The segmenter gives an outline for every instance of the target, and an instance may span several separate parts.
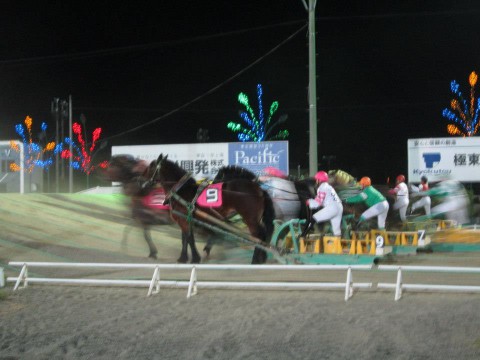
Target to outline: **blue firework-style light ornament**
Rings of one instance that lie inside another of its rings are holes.
[[[45,145],[45,147],[41,147],[38,143],[33,142],[32,135],[32,127],[33,121],[31,117],[27,116],[24,121],[25,126],[22,124],[17,124],[15,127],[16,132],[21,138],[24,150],[24,170],[31,173],[36,166],[48,170],[53,163],[53,156],[61,151],[61,144],[59,145],[54,142],[50,142]],[[15,141],[11,139],[10,144],[11,149],[20,153],[20,149]],[[11,163],[10,166],[10,171],[20,171],[21,168],[19,164]],[[47,128],[47,124],[44,121],[41,125],[41,130],[45,132]]]
[[[238,96],[238,102],[245,107],[246,111],[240,112],[240,116],[246,125],[247,126],[234,122],[229,122],[226,127],[236,134],[239,140],[243,142],[259,142],[267,140],[273,140],[286,139],[289,134],[288,130],[281,130],[273,136],[270,135],[275,126],[286,120],[286,116],[281,117],[279,120],[272,122],[272,117],[278,109],[279,105],[278,101],[274,101],[270,106],[269,112],[266,120],[264,114],[262,98],[263,92],[262,85],[258,83],[257,88],[258,110],[258,115],[257,117],[251,105],[250,105],[248,96],[244,93],[240,93]]]
[[[473,70],[469,76],[470,92],[470,98],[468,104],[463,96],[462,92],[459,90],[460,86],[454,79],[450,85],[451,91],[455,96],[450,103],[450,108],[445,108],[441,114],[452,123],[447,125],[447,130],[450,135],[472,136],[478,133],[479,127],[479,120],[480,98],[475,100],[475,86],[478,79],[477,75]]]

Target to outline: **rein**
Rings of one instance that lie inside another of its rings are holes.
[[[187,213],[186,218],[189,225],[189,232],[192,232],[192,224],[193,214],[195,210],[195,201],[198,195],[193,199],[191,203],[189,203],[179,195],[177,193],[188,180],[190,179],[191,175],[189,172],[186,172],[172,187],[165,197],[165,202],[172,198],[177,201],[181,204],[187,209]],[[152,175],[149,182],[152,183],[156,182],[156,177],[160,170],[162,165],[162,161],[159,161],[155,168],[155,170]]]
[[[299,193],[296,190],[295,192],[286,190],[270,185],[263,183],[261,185],[262,188],[265,188],[265,190],[270,189],[276,190],[284,193],[287,194],[297,195],[298,199],[294,200],[295,199],[284,198],[276,196],[275,198],[276,200],[293,201],[299,201],[300,197]],[[274,200],[273,197],[272,200]]]

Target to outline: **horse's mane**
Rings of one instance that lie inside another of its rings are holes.
[[[214,182],[222,182],[231,180],[236,179],[244,179],[252,181],[256,181],[257,177],[254,173],[249,170],[239,166],[233,165],[228,165],[219,169],[219,170],[213,181]]]
[[[181,178],[187,174],[187,171],[180,166],[177,163],[170,160],[165,157],[161,160],[162,164],[161,169],[167,173],[173,178],[177,180],[181,179]],[[191,177],[187,180],[186,184],[196,184],[195,178]],[[154,163],[155,163],[156,166],[156,160]]]
[[[337,186],[345,187],[346,186],[356,186],[357,184],[355,177],[345,171],[339,169],[337,170],[330,170],[328,173],[330,180],[331,178],[331,183],[334,187]]]
[[[296,180],[295,179],[294,184],[299,197],[301,200],[305,200],[309,198],[315,197],[316,191],[315,193],[315,188],[316,184],[315,179],[311,178],[304,178],[306,179]]]

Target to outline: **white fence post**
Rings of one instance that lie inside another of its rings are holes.
[[[14,287],[13,291],[16,291],[18,288],[22,280],[24,280],[24,284],[23,286],[24,288],[27,287],[28,283],[28,271],[27,264],[24,264],[18,278]]]
[[[192,296],[197,294],[197,281],[196,268],[197,267],[193,266],[191,273],[189,285],[187,294],[187,298],[189,298]]]
[[[345,301],[348,301],[353,295],[353,289],[352,270],[350,266],[347,271],[347,276],[345,290]]]
[[[158,266],[156,266],[154,271],[149,288],[147,295],[147,297],[151,296],[152,293],[155,294],[159,293],[160,289],[160,271]],[[155,285],[155,292],[153,292],[153,289]]]
[[[395,295],[394,300],[397,301],[401,298],[402,294],[402,272],[401,267],[398,268],[396,286],[395,291]]]

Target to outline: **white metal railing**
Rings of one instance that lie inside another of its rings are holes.
[[[396,283],[376,283],[376,289],[395,289],[395,301],[400,300],[403,290],[424,291],[480,292],[480,286],[464,285],[419,284],[403,283],[403,272],[427,272],[480,274],[480,267],[422,266],[404,265],[380,265],[376,268],[372,265],[252,265],[230,264],[130,264],[112,263],[71,263],[49,262],[20,262],[9,262],[10,266],[21,266],[19,277],[8,277],[6,282],[15,282],[14,291],[18,289],[22,283],[24,288],[30,283],[81,285],[125,286],[148,287],[147,296],[158,293],[161,287],[176,288],[187,288],[187,298],[196,294],[199,288],[227,288],[234,289],[247,288],[312,290],[317,289],[345,289],[345,302],[352,297],[354,289],[374,288],[373,283],[353,283],[352,270],[364,270],[397,271]],[[281,271],[321,271],[328,270],[347,271],[345,282],[273,282],[247,281],[198,281],[198,272],[206,270],[255,270],[266,271],[270,270]],[[89,268],[130,269],[145,269],[154,271],[150,280],[136,280],[79,278],[48,278],[30,277],[27,270],[33,267],[66,268]],[[189,280],[160,280],[160,270],[190,270]]]
[[[389,289],[394,288],[395,290],[395,294],[394,298],[396,302],[401,298],[403,290],[420,291],[442,291],[465,292],[480,292],[480,286],[464,285],[452,285],[430,284],[407,284],[403,283],[403,277],[402,273],[407,271],[426,272],[464,273],[473,273],[480,274],[480,268],[476,267],[459,267],[437,266],[412,266],[390,265],[379,265],[377,270],[386,271],[397,271],[397,278],[395,283],[378,283],[377,288]]]
[[[38,262],[20,262],[9,262],[9,266],[21,266],[19,277],[8,277],[6,282],[15,282],[14,291],[18,289],[22,283],[24,288],[30,283],[82,285],[127,286],[148,287],[147,296],[158,293],[161,287],[188,287],[187,298],[196,294],[199,288],[256,288],[279,289],[309,289],[345,289],[345,302],[352,297],[354,289],[372,288],[372,283],[353,283],[352,270],[371,270],[374,265],[251,265],[229,264],[132,264],[106,263],[72,263]],[[345,282],[267,282],[213,281],[197,281],[198,272],[204,270],[255,270],[266,271],[270,270],[283,271],[309,271],[340,270],[347,271]],[[153,277],[149,280],[94,279],[88,278],[81,279],[59,278],[47,278],[29,277],[28,269],[32,267],[81,268],[137,269],[148,269],[153,270]],[[191,270],[189,281],[160,280],[160,270]]]

